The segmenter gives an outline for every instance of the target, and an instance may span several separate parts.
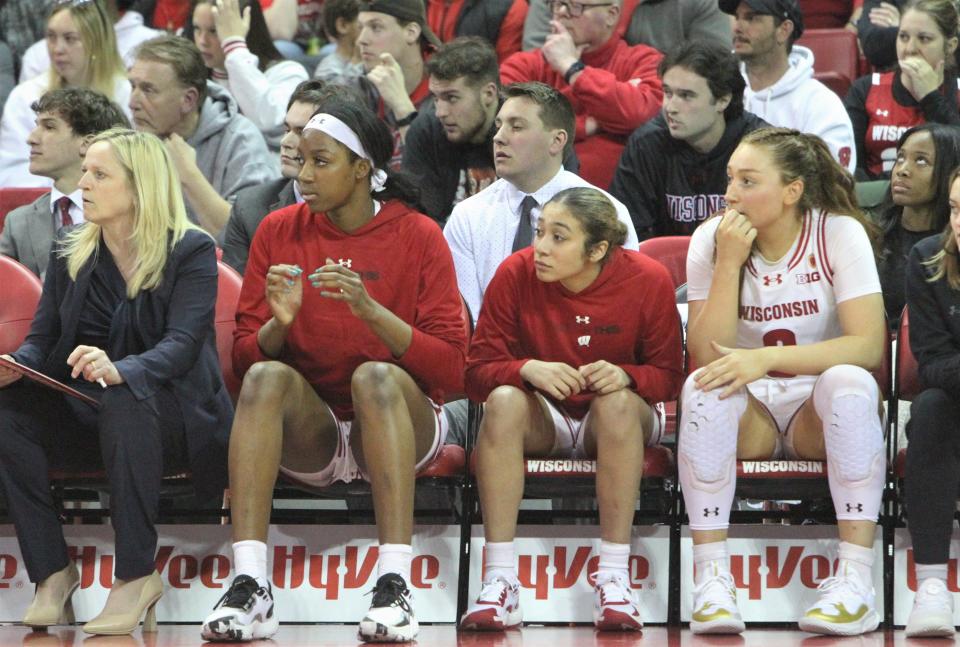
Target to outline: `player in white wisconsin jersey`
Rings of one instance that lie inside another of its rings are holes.
[[[729,160],[726,214],[708,221],[694,232],[687,258],[689,315],[688,346],[695,372],[684,383],[678,451],[679,473],[693,536],[696,581],[691,629],[697,633],[739,633],[744,629],[729,568],[726,537],[735,486],[737,458],[761,459],[782,456],[825,460],[841,538],[837,573],[820,584],[820,597],[799,620],[801,629],[818,633],[852,635],[874,630],[879,622],[872,583],[873,541],[886,472],[878,387],[870,372],[882,363],[886,333],[881,292],[872,245],[856,203],[852,176],[833,159],[820,138],[786,129],[768,128],[747,135]]]

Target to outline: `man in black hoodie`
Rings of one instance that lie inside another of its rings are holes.
[[[627,206],[640,239],[666,235],[689,235],[705,219],[725,206],[723,196],[727,186],[726,168],[728,160],[744,135],[769,124],[743,109],[744,82],[736,57],[726,48],[710,42],[699,40],[681,44],[665,56],[657,69],[662,81],[664,96],[662,114],[633,132],[623,152],[609,191]]]

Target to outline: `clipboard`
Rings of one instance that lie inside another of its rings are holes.
[[[100,403],[93,398],[61,382],[28,367],[9,360],[0,356],[0,367],[14,371],[27,378],[42,385],[83,401],[96,409],[100,409]]]

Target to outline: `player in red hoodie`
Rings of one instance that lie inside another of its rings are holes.
[[[278,470],[298,481],[319,487],[364,476],[371,484],[379,538],[379,572],[370,610],[359,626],[361,640],[409,641],[418,633],[408,588],[411,557],[414,474],[434,457],[444,441],[446,423],[439,406],[448,394],[461,393],[466,343],[461,306],[451,254],[436,223],[404,204],[415,199],[415,188],[402,178],[384,172],[394,147],[388,129],[369,109],[359,103],[335,100],[324,104],[305,126],[298,151],[304,162],[297,180],[305,202],[269,214],[253,239],[238,308],[233,361],[237,374],[245,374],[230,444],[230,474],[236,579],[202,627],[205,640],[249,640],[273,635],[278,624],[266,567],[266,543],[273,487]]]
[[[537,225],[534,245],[507,257],[488,286],[468,361],[466,380],[468,397],[486,404],[477,447],[477,474],[486,540],[486,566],[481,593],[461,620],[462,629],[502,629],[520,624],[519,589],[513,546],[518,510],[523,490],[523,456],[590,456],[598,461],[597,495],[602,539],[596,585],[594,621],[599,629],[641,629],[640,606],[631,589],[627,571],[631,527],[643,465],[643,446],[658,442],[663,422],[655,404],[677,397],[683,379],[681,330],[670,276],[663,266],[640,253],[620,248],[627,232],[608,197],[594,188],[571,188],[557,193],[545,206]]]

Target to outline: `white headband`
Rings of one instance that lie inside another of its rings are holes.
[[[387,179],[386,171],[375,168],[373,161],[364,149],[356,133],[346,124],[336,117],[326,113],[320,113],[315,115],[308,121],[302,130],[314,129],[324,133],[335,139],[361,158],[368,160],[371,166],[370,186],[372,192],[378,192],[384,189]]]

